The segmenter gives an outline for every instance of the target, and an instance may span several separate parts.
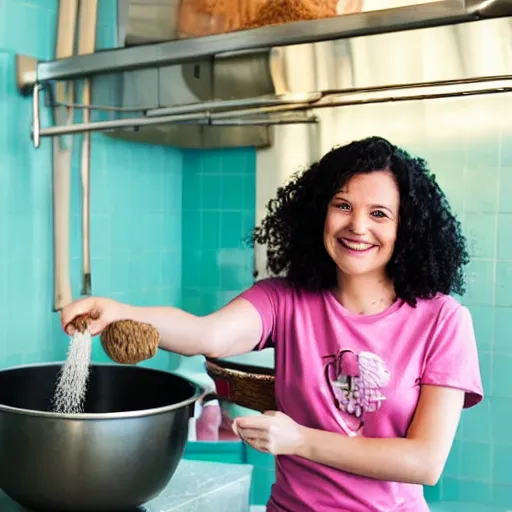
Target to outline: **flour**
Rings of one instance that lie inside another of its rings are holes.
[[[91,356],[92,340],[90,333],[87,330],[82,333],[76,330],[72,337],[71,337],[66,360],[58,375],[58,381],[53,400],[54,412],[60,413],[81,414],[83,410],[89,375],[89,369]]]

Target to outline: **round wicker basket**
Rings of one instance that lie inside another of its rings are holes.
[[[274,370],[270,368],[245,365],[219,359],[206,358],[206,370],[208,374],[215,382],[217,394],[219,398],[224,399],[234,404],[257,411],[263,412],[277,409],[276,404],[274,387],[275,379]]]

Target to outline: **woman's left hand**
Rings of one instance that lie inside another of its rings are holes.
[[[260,416],[248,416],[236,418],[233,423],[233,431],[242,438],[241,439],[252,447],[257,450],[275,455],[296,455],[299,448],[303,442],[304,438],[304,428],[298,424],[288,416],[280,412],[274,411],[269,411]]]

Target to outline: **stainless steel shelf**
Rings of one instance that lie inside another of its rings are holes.
[[[89,77],[94,75],[177,64],[205,57],[232,52],[247,51],[273,47],[316,42],[453,24],[474,21],[481,19],[512,16],[512,0],[441,0],[418,5],[334,17],[325,19],[290,23],[205,37],[193,38],[127,48],[99,51],[94,54],[38,63],[36,80],[40,83],[52,80],[68,80]]]

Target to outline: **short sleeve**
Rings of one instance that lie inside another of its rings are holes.
[[[268,278],[257,282],[251,287],[239,295],[239,297],[249,301],[257,310],[261,318],[262,326],[262,334],[259,342],[256,346],[254,350],[264,350],[262,349],[273,347],[275,342],[276,322],[278,314],[280,299],[284,289],[284,283],[282,279],[278,278]]]
[[[472,319],[469,311],[466,307],[458,305],[444,317],[440,319],[434,333],[431,344],[427,352],[421,383],[456,388],[465,391],[464,407],[469,408],[479,403],[483,398],[483,388],[481,378],[477,347]]]

